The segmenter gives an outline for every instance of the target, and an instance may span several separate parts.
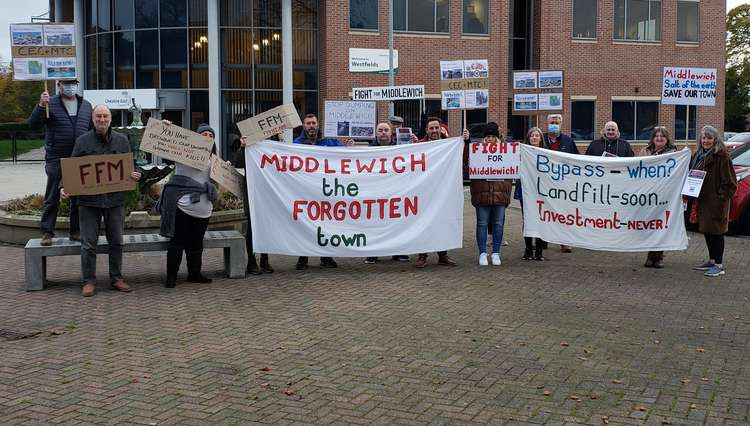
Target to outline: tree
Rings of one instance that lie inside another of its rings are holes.
[[[0,110],[0,123],[9,122],[18,122],[23,121],[28,118],[34,105],[39,102],[39,96],[44,88],[43,82],[39,81],[14,81],[12,71],[6,74],[0,74],[0,96],[3,106]]]
[[[734,8],[728,13],[726,26],[727,32],[726,50],[727,58],[727,66],[725,90],[725,130],[744,131],[747,127],[747,117],[750,112],[750,4],[744,4]]]

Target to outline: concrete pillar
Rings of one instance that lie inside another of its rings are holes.
[[[292,4],[291,0],[282,0],[282,72],[283,104],[293,104],[293,42],[292,19]],[[283,138],[284,142],[288,143],[292,143],[292,138],[293,134],[291,129],[284,131]]]
[[[84,0],[74,0],[74,15],[73,19],[75,27],[76,62],[77,70],[77,75],[80,83],[79,86],[79,94],[83,94],[83,90],[86,86],[85,78],[86,76],[85,69],[85,45],[84,36],[85,32],[84,9]]]
[[[220,44],[219,23],[219,0],[208,0],[207,4],[208,38],[208,53],[209,107],[209,121],[216,133],[215,138],[218,144],[219,155],[224,158],[228,155],[222,138],[224,132],[222,115],[221,94],[220,55],[221,48]]]

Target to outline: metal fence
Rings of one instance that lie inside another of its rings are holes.
[[[26,130],[10,131],[4,131],[0,130],[0,162],[6,163],[10,162],[14,163],[21,162],[33,162],[44,161],[44,139],[45,135],[44,131],[30,131]]]

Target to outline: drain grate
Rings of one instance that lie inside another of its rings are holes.
[[[18,340],[34,337],[42,333],[40,331],[28,332],[22,332],[11,330],[4,329],[0,329],[0,339],[3,339],[7,341],[11,341]]]

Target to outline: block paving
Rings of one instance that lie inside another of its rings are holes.
[[[250,424],[254,423],[377,424],[564,424],[731,425],[750,424],[750,266],[750,239],[727,238],[727,275],[713,280],[690,268],[707,257],[703,236],[693,233],[687,252],[667,253],[665,270],[643,269],[644,253],[596,252],[580,249],[564,255],[552,244],[545,262],[522,261],[521,210],[508,209],[502,267],[477,266],[473,208],[466,202],[463,249],[450,251],[460,267],[438,267],[434,253],[424,271],[383,257],[376,265],[364,265],[361,259],[339,259],[339,269],[321,270],[313,258],[308,272],[294,271],[294,257],[271,256],[276,273],[233,280],[222,277],[221,251],[206,251],[204,269],[215,281],[206,285],[184,283],[184,264],[176,290],[163,288],[165,254],[125,254],[125,277],[136,291],[123,295],[106,286],[106,257],[100,256],[98,294],[92,298],[80,297],[80,259],[74,256],[48,260],[49,289],[39,292],[23,292],[23,249],[10,245],[0,249],[0,424]]]

